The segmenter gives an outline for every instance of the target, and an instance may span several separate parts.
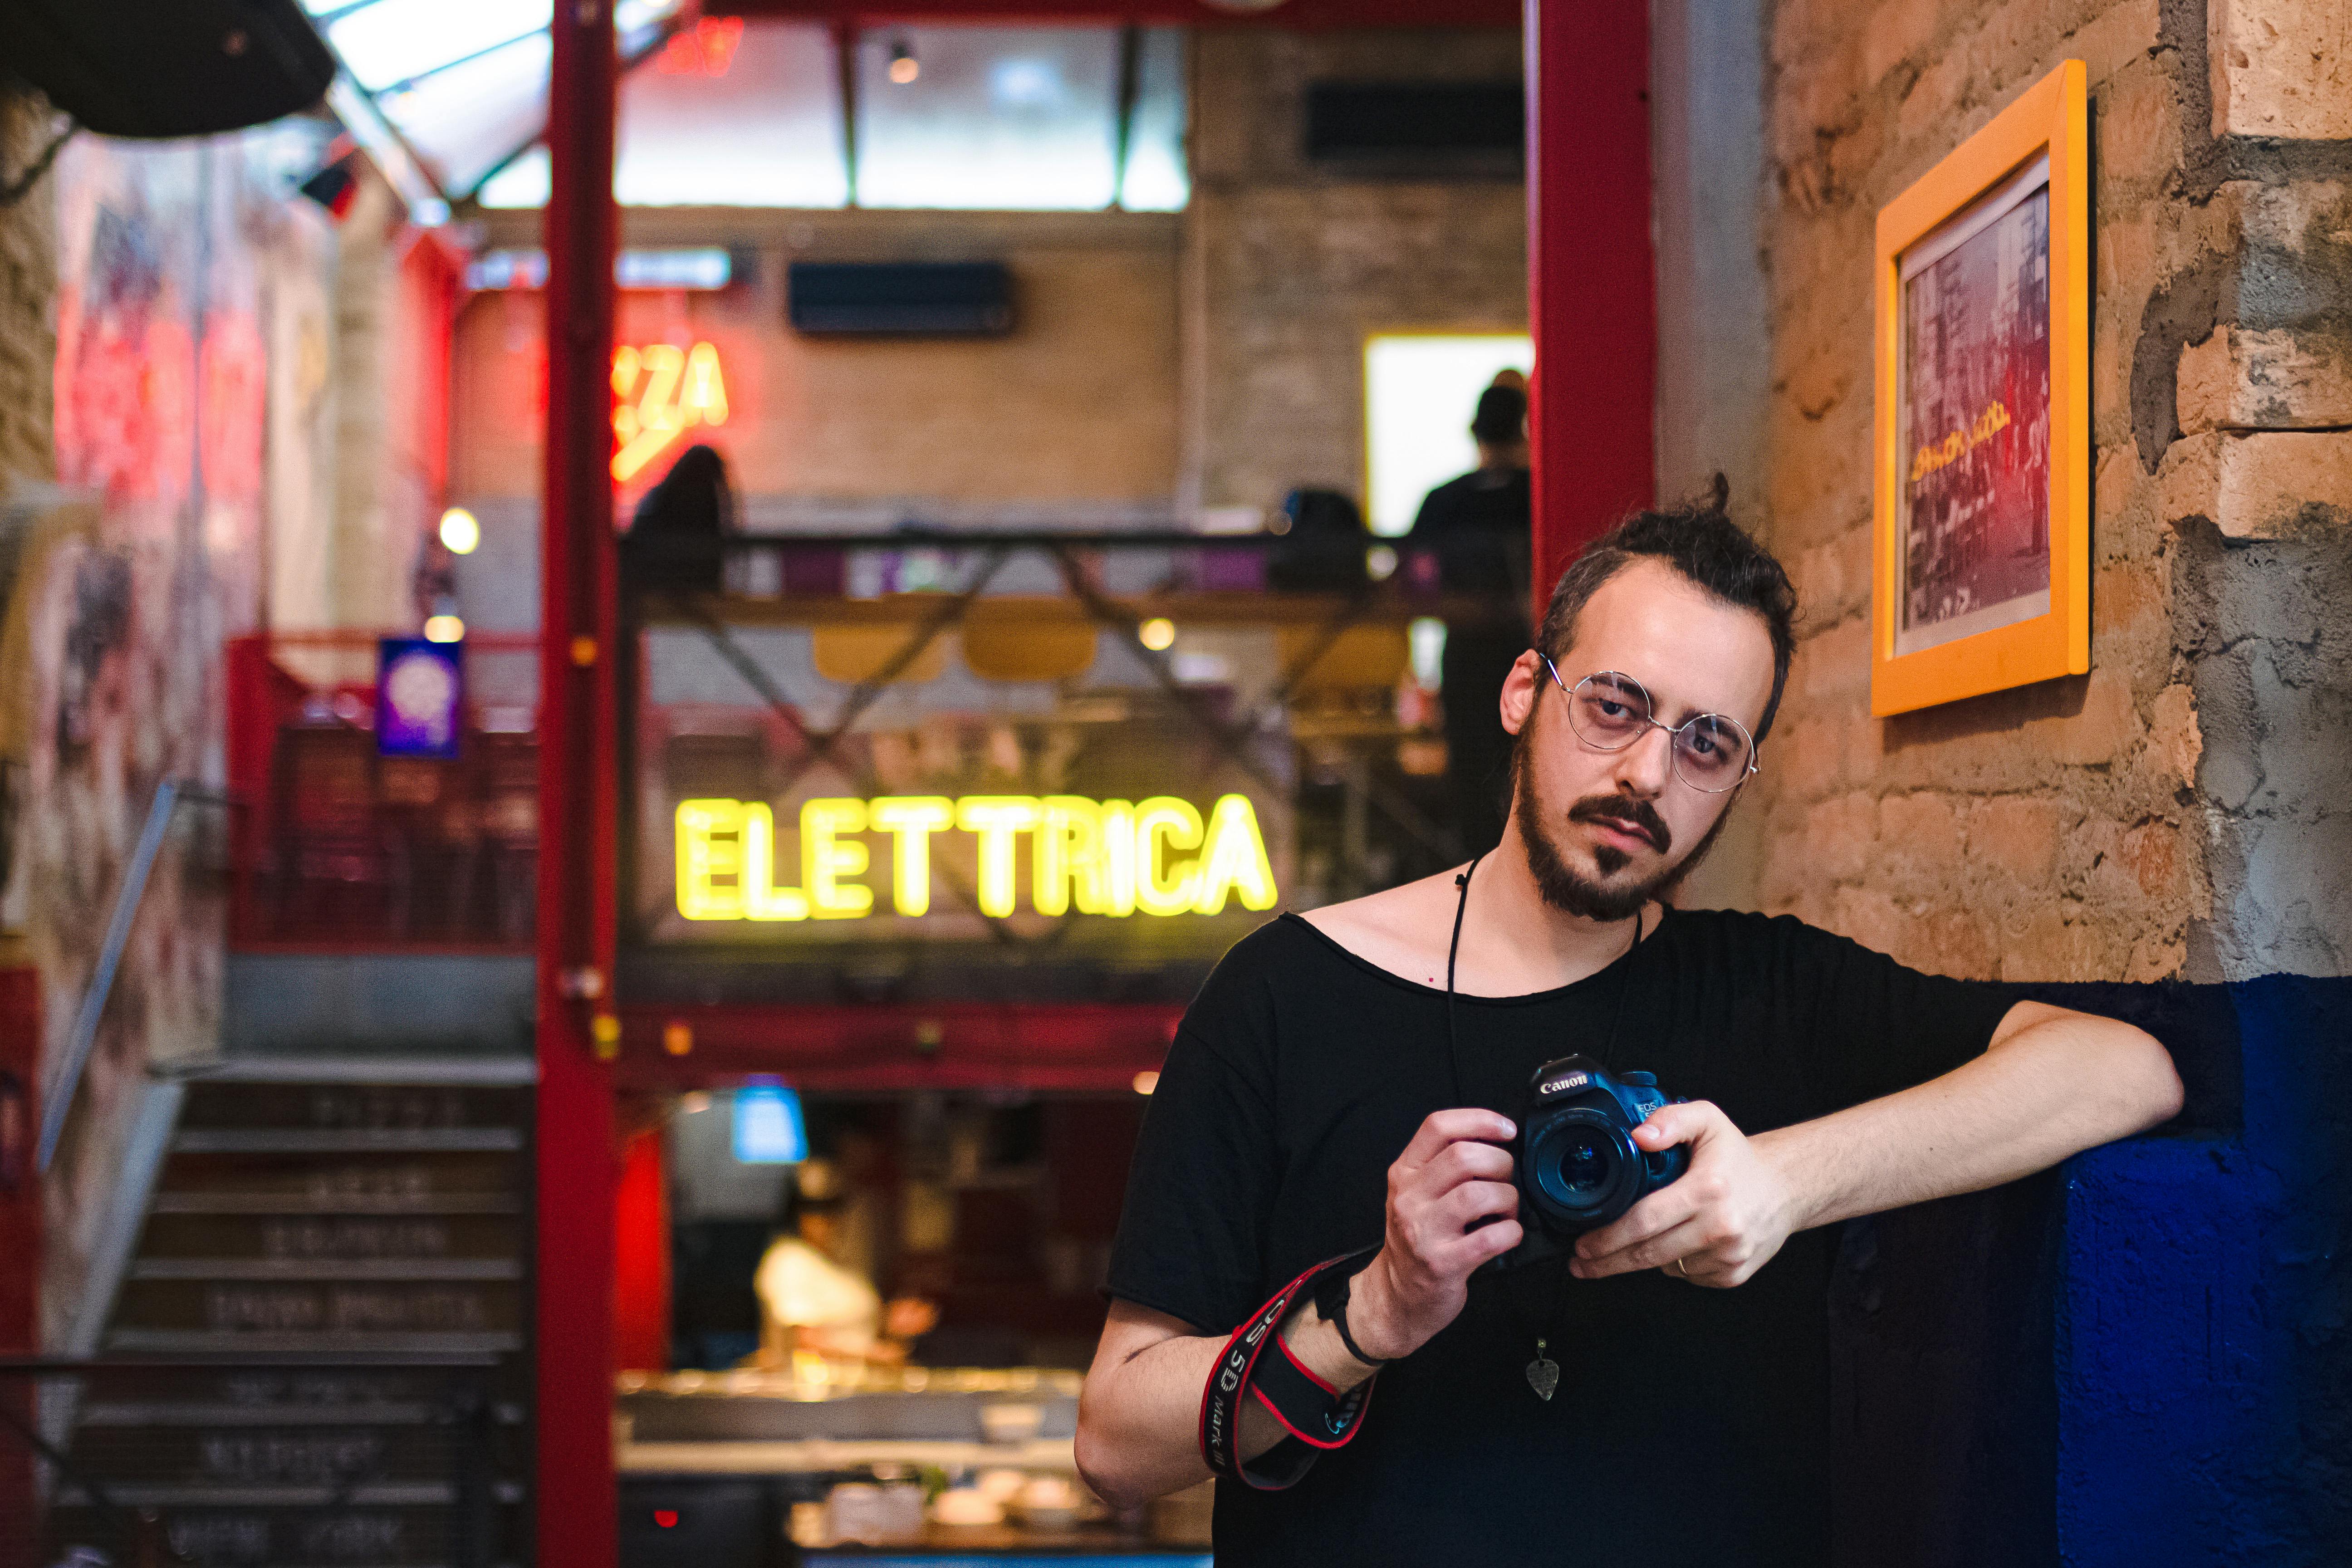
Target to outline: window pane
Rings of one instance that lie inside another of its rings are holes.
[[[1394,535],[1409,530],[1428,490],[1476,467],[1476,447],[1468,431],[1480,395],[1501,369],[1532,370],[1532,340],[1523,334],[1379,336],[1368,340],[1365,352],[1370,521],[1374,532]]]
[[[543,31],[475,59],[429,76],[412,89],[383,96],[378,105],[429,167],[442,189],[457,196],[470,192],[487,170],[540,132],[545,121],[550,39]]]
[[[746,21],[737,36],[721,22],[705,21],[709,47],[682,47],[646,62],[625,80],[621,96],[615,195],[624,205],[839,207],[847,198],[838,82],[831,37],[821,25]]]
[[[1128,161],[1119,204],[1131,210],[1180,211],[1189,200],[1189,174],[1184,154],[1187,106],[1186,35],[1181,29],[1150,28],[1142,36]]]
[[[372,92],[548,27],[551,14],[551,0],[377,0],[328,26],[328,38],[361,86]]]
[[[858,201],[866,206],[985,209],[1080,209],[1107,207],[1113,198],[1118,32],[1110,27],[1000,27],[908,26],[869,30],[858,47]],[[902,44],[917,66],[911,81],[892,79],[892,54]]]
[[[544,207],[551,186],[549,156],[543,144],[532,148],[483,183],[478,196],[484,207],[524,209]]]

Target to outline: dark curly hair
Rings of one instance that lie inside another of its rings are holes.
[[[1781,700],[1795,647],[1796,594],[1781,563],[1726,515],[1727,484],[1718,474],[1708,499],[1630,515],[1585,548],[1562,574],[1550,598],[1536,641],[1538,650],[1556,661],[1573,642],[1580,612],[1601,585],[1621,571],[1643,557],[1662,560],[1685,579],[1724,604],[1758,613],[1767,623],[1774,655],[1773,688],[1755,736],[1759,747],[1769,731]]]

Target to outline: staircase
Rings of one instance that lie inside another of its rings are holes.
[[[246,1059],[190,1080],[144,1223],[100,1346],[107,1364],[84,1376],[64,1427],[74,1473],[53,1492],[49,1537],[58,1550],[87,1542],[121,1563],[123,1509],[153,1510],[166,1548],[189,1563],[232,1568],[488,1568],[528,1560],[524,1519],[530,1086],[528,1061],[374,1062],[347,1058],[312,1063]]]

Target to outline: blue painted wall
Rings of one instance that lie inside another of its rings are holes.
[[[2344,1244],[2352,1218],[2352,981],[2273,976],[2230,986],[2037,985],[2014,994],[2133,1019],[2171,1047],[2189,1094],[2182,1118],[2158,1134],[2091,1152],[2041,1178],[1849,1225],[1830,1305],[1836,1349],[1837,1568],[2312,1568],[2352,1563],[2352,1272]]]
[[[2352,1562],[2352,1268],[2344,1241],[2352,1218],[2352,981],[2273,976],[2220,989],[2235,1016],[2243,1118],[2237,1131],[2137,1141],[2080,1156],[2066,1172],[2063,1281],[2056,1307],[2058,1539],[2062,1562],[2084,1567],[2257,1564],[2269,1568]]]

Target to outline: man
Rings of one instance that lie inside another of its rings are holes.
[[[1770,729],[1792,649],[1793,595],[1779,564],[1711,506],[1636,516],[1587,551],[1561,579],[1538,636],[1502,687],[1500,721],[1516,737],[1512,811],[1500,846],[1467,869],[1265,925],[1234,948],[1187,1013],[1150,1102],[1109,1273],[1110,1315],[1081,1401],[1077,1459],[1105,1498],[1130,1503],[1203,1479],[1204,1395],[1235,1331],[1301,1272],[1354,1247],[1377,1248],[1338,1299],[1322,1288],[1279,1317],[1280,1353],[1317,1386],[1353,1394],[1379,1372],[1360,1420],[1286,1489],[1309,1456],[1264,1404],[1241,1399],[1232,1439],[1248,1485],[1218,1481],[1218,1563],[1804,1564],[1828,1561],[1826,1287],[1836,1221],[2012,1180],[2175,1115],[2181,1091],[2165,1050],[2132,1027],[1925,974],[1790,918],[1672,910],[1662,901],[1718,832]],[[1656,1076],[1671,1104],[1633,1135],[1643,1152],[1685,1146],[1688,1172],[1576,1243],[1569,1263],[1477,1274],[1524,1237],[1507,1139],[1531,1070],[1572,1051]]]
[[[1465,853],[1481,851],[1496,845],[1504,826],[1503,797],[1511,739],[1496,721],[1493,697],[1530,637],[1522,607],[1528,596],[1531,498],[1525,379],[1507,370],[1481,394],[1470,427],[1477,450],[1477,468],[1429,492],[1403,544],[1434,553],[1442,589],[1450,594],[1484,596],[1496,606],[1493,622],[1450,625],[1441,670],[1441,692],[1455,826]]]
[[[788,1182],[785,1225],[763,1256],[754,1277],[754,1289],[761,1303],[761,1344],[751,1362],[761,1367],[791,1369],[796,1352],[807,1351],[830,1359],[898,1364],[906,1361],[908,1342],[937,1325],[937,1307],[919,1298],[902,1297],[885,1304],[859,1261],[870,1265],[870,1247],[857,1245],[856,1203],[839,1172],[826,1160],[805,1161]]]

